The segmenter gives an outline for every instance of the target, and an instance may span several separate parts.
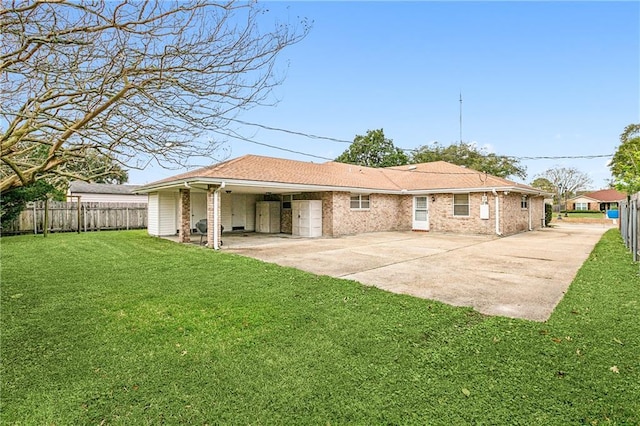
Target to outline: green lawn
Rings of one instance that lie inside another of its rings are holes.
[[[533,425],[548,424],[640,424],[640,277],[616,230],[608,231],[583,266],[561,304],[547,323],[484,316],[470,309],[450,307],[436,302],[391,294],[350,281],[322,277],[238,256],[151,238],[139,231],[11,237],[1,239],[1,423],[30,425],[105,424],[507,424]]]
[[[598,219],[602,219],[606,218],[605,214],[601,212],[569,212],[568,214],[567,212],[567,217],[574,218],[585,218]],[[565,217],[565,213],[561,214],[563,218]],[[557,218],[558,213],[555,213],[555,217]]]

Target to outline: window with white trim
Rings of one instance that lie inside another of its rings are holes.
[[[579,203],[575,203],[575,210],[587,211],[589,207],[588,204],[589,203],[581,202],[577,202]]]
[[[525,195],[523,195],[521,199],[521,209],[528,209],[528,197]]]
[[[361,194],[351,194],[350,199],[350,210],[368,210],[370,207],[370,196]]]
[[[453,194],[453,216],[469,216],[469,210],[470,212],[469,203],[469,193],[465,194]]]

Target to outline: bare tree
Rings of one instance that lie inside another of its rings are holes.
[[[555,166],[536,176],[539,179],[546,179],[552,184],[556,191],[558,203],[562,205],[563,197],[565,201],[570,197],[575,195],[577,191],[587,189],[588,186],[592,184],[592,180],[586,173],[582,172],[575,168]]]
[[[39,1],[16,0],[0,10],[0,30],[3,39],[0,49],[0,75],[2,87],[0,130],[1,134],[0,193],[41,179],[70,178],[90,179],[110,172],[106,164],[125,165],[130,168],[141,168],[153,160],[164,166],[180,165],[192,155],[212,155],[219,146],[219,137],[225,134],[230,119],[240,110],[266,103],[270,90],[283,79],[274,72],[275,59],[284,48],[301,40],[310,30],[305,18],[294,24],[273,22],[267,30],[267,12],[252,2],[154,1]],[[85,162],[85,158],[98,156],[110,160]]]

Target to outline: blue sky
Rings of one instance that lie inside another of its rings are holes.
[[[380,127],[396,146],[409,149],[437,141],[445,146],[460,140],[460,91],[463,98],[462,139],[501,155],[525,157],[613,154],[625,125],[640,122],[640,4],[636,2],[267,2],[263,4],[269,11],[263,18],[295,21],[301,15],[314,22],[310,33],[302,42],[285,50],[277,62],[277,70],[287,77],[272,93],[277,106],[257,107],[238,115],[237,119],[269,126],[352,141],[355,135]],[[349,144],[307,138],[238,124],[234,130],[255,141],[321,157],[336,158]],[[544,170],[557,166],[575,167],[592,176],[594,189],[604,186],[609,174],[606,158],[586,159],[522,160],[528,171],[527,183]],[[220,157],[254,154],[318,162],[324,160],[228,138],[227,149]],[[148,183],[180,172],[156,168],[130,172],[130,183]]]

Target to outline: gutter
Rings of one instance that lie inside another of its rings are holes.
[[[495,188],[494,187],[491,191],[494,196],[495,202],[495,231],[496,235],[501,236],[502,236],[502,232],[500,230],[500,215],[499,211],[500,207],[499,202],[499,197],[497,192]]]

